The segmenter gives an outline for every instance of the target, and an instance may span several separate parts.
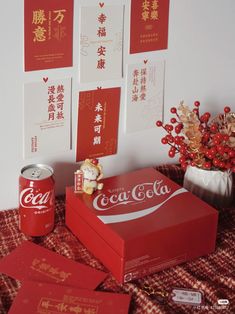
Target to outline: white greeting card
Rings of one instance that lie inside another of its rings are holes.
[[[127,82],[126,105],[126,133],[134,132],[155,127],[156,120],[162,120],[164,93],[164,69],[165,65],[164,61],[156,62],[148,62],[146,59],[143,63],[135,64],[131,64],[127,66]]]
[[[69,150],[71,145],[70,142],[70,118],[71,96],[71,78],[50,81],[48,78],[43,78],[42,82],[35,82],[24,84],[24,158],[28,158],[36,156],[43,156]]]
[[[107,6],[101,3],[96,7],[82,7],[80,13],[80,82],[83,83],[122,78],[122,54],[123,40],[122,36],[123,30],[123,5],[117,5]]]

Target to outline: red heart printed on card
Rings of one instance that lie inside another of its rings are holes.
[[[144,63],[145,65],[148,61],[146,58],[144,61]]]
[[[102,8],[104,5],[103,1],[102,4],[100,1],[99,6]]]
[[[43,77],[43,81],[46,83],[48,81],[48,77]]]

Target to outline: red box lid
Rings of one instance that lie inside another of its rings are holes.
[[[104,187],[101,191],[97,191],[92,195],[88,195],[84,193],[78,194],[74,193],[74,188],[69,186],[66,190],[66,201],[69,208],[74,210],[104,239],[108,242],[119,255],[123,256],[125,253],[125,244],[139,238],[173,226],[202,218],[211,215],[217,215],[217,211],[201,200],[153,168],[147,168],[104,179]]]

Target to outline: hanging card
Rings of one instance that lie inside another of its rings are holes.
[[[142,64],[136,64],[128,65],[127,76],[127,93],[126,116],[126,133],[140,131],[146,129],[154,128],[155,124],[158,119],[162,120],[163,106],[164,84],[164,61],[160,62],[149,63],[146,59]]]
[[[25,58],[25,71],[39,70],[72,66],[73,24],[73,0],[39,0],[35,1],[29,0],[24,0],[24,36]]]
[[[80,92],[79,97],[78,129],[77,136],[77,161],[81,161],[87,158],[95,158],[114,154],[117,152],[119,112],[120,96],[120,88],[109,88],[107,89],[100,89]]]
[[[40,82],[27,83],[24,87],[24,157],[28,158],[36,156],[43,156],[60,152],[68,151],[70,148],[70,118],[71,96],[71,78],[50,81],[47,77]]]
[[[169,5],[169,0],[131,0],[131,11],[130,34],[130,54],[136,53],[159,50],[167,48],[168,36],[168,27]]]
[[[81,47],[80,54],[80,82],[82,83],[115,79],[122,78],[122,49],[123,17],[123,6],[119,5],[109,6],[99,4],[97,7],[82,7],[80,17],[81,21],[80,32],[80,43]]]

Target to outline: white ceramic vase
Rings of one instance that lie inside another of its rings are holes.
[[[184,188],[191,192],[200,198],[207,202],[216,207],[224,207],[228,206],[232,202],[233,194],[233,179],[231,171],[207,170],[201,169],[197,167],[188,166],[184,178]]]

